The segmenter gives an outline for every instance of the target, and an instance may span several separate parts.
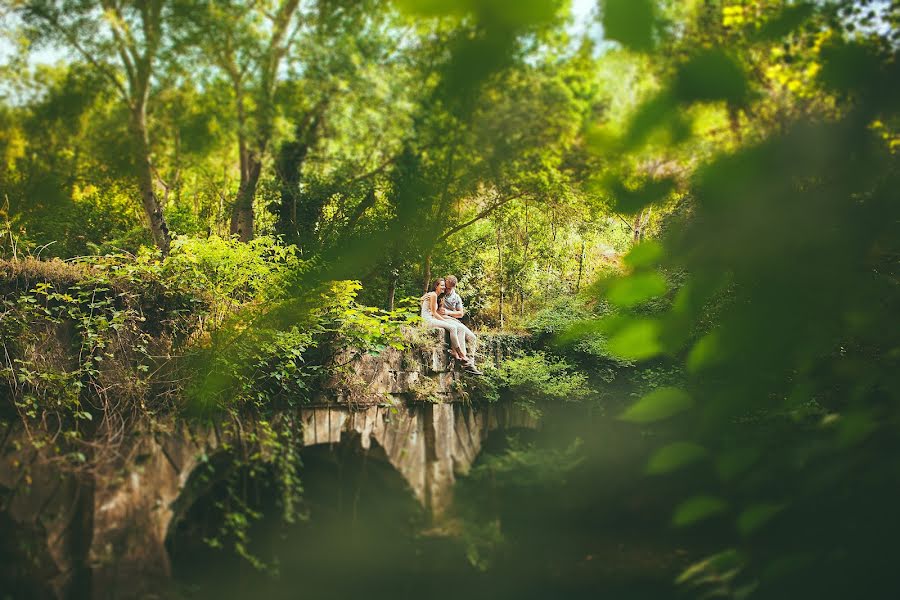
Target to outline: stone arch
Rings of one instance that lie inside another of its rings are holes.
[[[384,450],[388,460],[403,476],[418,501],[437,519],[443,516],[452,503],[452,490],[456,475],[466,473],[480,453],[483,442],[492,431],[516,428],[536,429],[540,423],[534,415],[520,408],[507,405],[486,405],[479,407],[461,403],[417,403],[398,406],[372,406],[356,411],[346,407],[321,407],[301,409],[300,418],[303,425],[303,445],[340,443],[344,433],[351,432],[359,435],[362,447],[367,450],[374,439]]]
[[[90,585],[92,598],[126,597],[157,593],[173,574],[165,540],[190,499],[182,495],[190,492],[187,484],[199,465],[222,451],[224,443],[235,442],[233,428],[223,428],[220,423],[192,424],[174,420],[138,435],[120,465],[82,485],[72,482],[70,493],[56,492],[56,486],[34,485],[35,494],[44,491],[51,497],[66,500],[62,516],[46,522],[47,531],[69,531],[73,524],[84,523],[84,535],[61,535],[60,540],[86,539],[89,545],[76,556],[57,543],[62,554],[55,558],[61,578],[55,589],[71,589],[73,568],[79,564],[90,570]],[[293,416],[301,425],[303,446],[348,442],[359,443],[362,449],[380,446],[388,463],[402,475],[416,500],[438,521],[451,506],[455,475],[467,472],[481,451],[483,441],[494,431],[520,427],[537,428],[538,420],[521,409],[503,405],[471,405],[458,402],[432,403],[417,402],[353,409],[345,404],[299,409]],[[33,506],[54,506],[49,500],[36,503],[33,498],[16,495],[16,522],[31,520]],[[1,481],[12,477],[17,473],[0,469]]]

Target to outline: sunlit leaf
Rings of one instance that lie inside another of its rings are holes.
[[[680,468],[703,458],[708,455],[708,451],[703,447],[698,444],[691,442],[677,442],[668,445],[658,450],[651,458],[648,463],[646,470],[648,474],[660,474],[667,473]]]
[[[653,422],[671,417],[688,409],[693,406],[693,399],[681,389],[672,387],[664,387],[655,390],[646,395],[626,410],[621,416],[622,420],[639,423]]]
[[[740,570],[743,562],[743,558],[736,549],[728,549],[707,557],[694,563],[688,567],[677,577],[676,582],[679,585],[692,582],[694,580],[723,572]]]
[[[395,0],[399,8],[407,14],[428,17],[474,14],[493,23],[519,27],[541,24],[550,21],[558,12],[562,3],[558,0],[519,0],[513,3],[506,0]]]
[[[660,338],[661,323],[653,319],[635,319],[630,320],[611,336],[609,342],[609,349],[612,354],[621,358],[633,360],[642,360],[650,358],[663,352],[663,347]]]
[[[661,274],[653,272],[635,274],[616,281],[611,285],[606,295],[607,299],[613,304],[623,307],[635,306],[652,298],[663,295],[667,289],[667,282]]]
[[[624,258],[625,264],[633,268],[646,267],[655,265],[659,263],[663,256],[663,246],[654,240],[648,240],[635,245]]]
[[[745,536],[751,534],[784,509],[783,505],[768,503],[762,503],[751,506],[743,511],[739,516],[737,522],[738,531]]]
[[[673,523],[677,526],[686,526],[722,513],[727,509],[727,503],[722,499],[717,497],[706,495],[698,495],[683,502],[676,508],[673,517]]]
[[[467,0],[395,0],[397,7],[402,11],[408,14],[429,17],[434,17],[454,14],[458,15],[463,14],[470,9],[471,3]]]

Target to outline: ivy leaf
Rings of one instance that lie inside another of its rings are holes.
[[[692,442],[677,442],[668,445],[658,450],[651,458],[648,463],[646,471],[649,474],[661,474],[670,472],[703,458],[707,456],[708,452],[704,447]]]
[[[673,524],[677,526],[686,526],[719,514],[725,511],[727,507],[727,503],[722,499],[717,497],[706,495],[698,495],[682,502],[675,510],[673,517]]]
[[[693,404],[693,399],[681,389],[672,387],[664,387],[653,391],[642,398],[626,410],[619,418],[623,420],[638,423],[647,423],[665,419],[691,408]]]

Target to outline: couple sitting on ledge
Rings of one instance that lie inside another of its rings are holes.
[[[458,320],[465,314],[462,301],[456,290],[457,280],[455,276],[450,275],[445,278],[439,278],[432,283],[431,290],[424,295],[421,300],[421,317],[427,327],[443,329],[449,333],[451,353],[452,357],[460,361],[465,371],[471,374],[478,375],[483,374],[475,367],[474,358],[476,338],[470,329]],[[467,342],[471,347],[471,354],[467,353]]]

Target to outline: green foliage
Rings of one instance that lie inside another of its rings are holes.
[[[738,597],[787,597],[795,590],[827,597],[883,591],[893,576],[886,570],[872,568],[886,549],[881,519],[868,516],[897,490],[876,474],[891,471],[897,447],[896,423],[897,371],[891,348],[896,348],[896,286],[889,284],[898,252],[895,232],[884,223],[895,221],[896,203],[888,190],[896,189],[898,172],[892,137],[875,134],[879,123],[896,123],[897,85],[874,91],[875,82],[896,81],[896,48],[882,32],[854,33],[859,8],[843,1],[829,7],[760,1],[719,7],[708,4],[687,10],[685,35],[662,41],[672,52],[652,55],[663,63],[661,90],[637,109],[617,140],[604,142],[635,155],[664,156],[699,145],[704,133],[684,129],[703,104],[719,103],[731,140],[722,137],[683,183],[690,209],[676,217],[654,250],[639,249],[625,261],[634,271],[607,292],[624,310],[663,291],[650,267],[680,274],[674,298],[651,311],[625,310],[590,327],[609,336],[610,351],[637,362],[673,357],[687,365],[687,381],[652,391],[626,410],[621,418],[643,424],[666,420],[656,430],[675,432],[682,441],[663,447],[652,457],[648,471],[662,472],[693,464],[692,472],[709,471],[704,494],[692,496],[675,508],[673,522],[687,526],[712,518],[732,521],[742,550],[690,569],[681,580],[703,592]],[[838,558],[824,549],[838,544],[847,553]],[[808,408],[816,405],[829,407],[830,418]],[[854,490],[839,497],[826,491],[837,488]]]
[[[281,244],[276,238],[261,235],[247,243],[213,236],[205,239],[181,237],[173,239],[171,250],[161,264],[162,275],[171,280],[188,282],[198,290],[210,297],[212,303],[213,319],[217,322],[243,304],[277,298],[284,293],[287,274],[302,268],[295,247]]]
[[[561,449],[538,449],[533,445],[525,444],[515,437],[509,437],[509,447],[503,453],[490,455],[486,460],[470,471],[469,477],[474,481],[482,481],[491,480],[505,486],[517,488],[550,488],[560,485],[583,462],[582,441],[576,438],[568,447]]]
[[[727,507],[727,503],[720,498],[707,495],[699,495],[690,498],[684,501],[675,508],[674,514],[672,520],[676,526],[685,526],[718,515],[725,511]]]
[[[602,0],[603,12],[602,21],[606,37],[619,42],[629,48],[637,50],[650,50],[654,45],[654,28],[656,17],[656,4],[650,0]]]
[[[756,586],[749,584],[741,584],[739,578],[744,568],[745,558],[736,549],[728,549],[710,556],[689,566],[675,581],[679,584],[689,587],[696,595],[717,596],[742,600],[751,596]]]
[[[176,398],[175,390],[164,384],[167,366],[157,358],[160,338],[170,340],[170,345],[184,339],[196,326],[190,312],[204,306],[181,287],[166,288],[157,271],[135,268],[125,271],[88,265],[67,265],[57,262],[27,261],[4,263],[0,291],[0,342],[3,352],[2,384],[18,417],[29,423],[55,418],[64,435],[54,441],[51,450],[65,455],[76,463],[83,463],[89,454],[93,461],[107,460],[109,449],[91,438],[130,424],[137,418],[150,417],[161,411],[170,410]],[[39,447],[46,445],[39,427],[32,442]],[[153,296],[154,285],[165,290]]]
[[[694,402],[690,396],[679,388],[669,387],[662,387],[651,392],[632,405],[619,417],[624,420],[639,423],[647,423],[669,418],[692,407]]]
[[[486,459],[470,471],[462,484],[482,503],[486,495],[495,491],[503,497],[513,499],[560,488],[584,462],[583,442],[577,439],[565,448],[541,448],[522,442],[518,437],[508,436],[507,446],[502,453],[488,455]],[[500,519],[492,519],[483,506],[466,505],[461,508],[461,537],[466,549],[466,555],[471,565],[482,571],[488,571],[509,541],[503,536]]]
[[[669,2],[605,0],[599,13],[605,36],[621,49],[570,39],[561,2],[400,2],[397,6],[301,4],[279,13],[262,3],[167,3],[159,15],[127,2],[119,15],[100,19],[96,2],[21,2],[14,5],[28,40],[75,45],[79,57],[57,67],[2,69],[19,95],[0,106],[1,252],[18,256],[104,254],[71,279],[15,277],[2,294],[3,373],[21,418],[61,415],[73,437],[96,426],[110,381],[133,383],[122,395],[169,402],[169,374],[155,358],[180,353],[184,342],[196,342],[195,392],[212,406],[261,412],[278,402],[301,403],[331,357],[347,346],[374,353],[404,346],[403,328],[414,323],[414,306],[387,312],[363,307],[419,294],[426,275],[457,272],[475,324],[530,331],[537,346],[564,331],[554,348],[566,361],[539,351],[513,356],[471,386],[486,399],[509,397],[529,403],[586,396],[588,376],[610,381],[626,365],[643,395],[622,418],[675,436],[651,459],[648,471],[707,471],[704,491],[675,510],[676,523],[699,526],[708,517],[733,520],[740,550],[721,553],[687,571],[682,580],[700,594],[769,597],[879,596],[896,579],[885,561],[898,528],[880,521],[896,496],[898,397],[897,276],[898,103],[897,17],[880,2]],[[180,237],[165,260],[139,249],[150,241],[135,197],[156,197],[178,233],[206,233],[209,241]],[[257,229],[276,228],[300,243],[298,249],[265,237],[246,245],[226,239],[231,216],[269,205],[274,214],[257,216]],[[235,517],[231,526],[238,540],[248,520]]]
[[[649,461],[646,469],[648,474],[661,474],[670,472],[676,470],[703,458],[708,456],[708,451],[701,446],[693,442],[675,442],[657,450]]]
[[[485,372],[500,391],[502,398],[509,399],[532,410],[537,410],[538,403],[546,401],[577,401],[586,398],[591,392],[586,375],[575,370],[566,362],[559,358],[553,358],[542,352],[534,352],[502,361],[497,369]]]

